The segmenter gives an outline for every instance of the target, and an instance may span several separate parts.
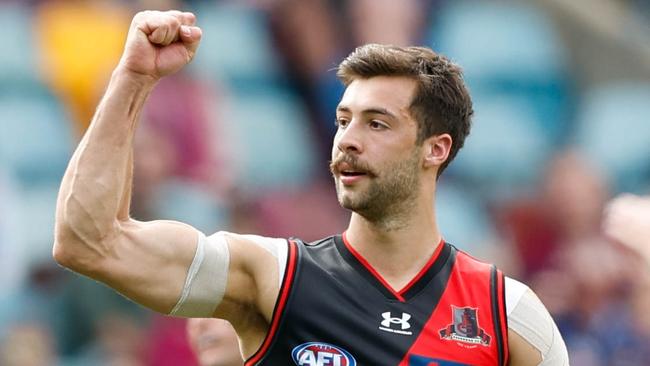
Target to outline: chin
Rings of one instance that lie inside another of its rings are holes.
[[[344,208],[353,211],[357,211],[367,206],[367,202],[365,201],[363,192],[355,191],[337,182],[337,197],[339,204]]]
[[[359,212],[366,208],[367,206],[366,202],[360,202],[360,200],[355,200],[354,198],[344,194],[344,195],[340,196],[338,200],[340,205],[344,208],[350,210],[350,211]]]
[[[338,199],[339,204],[344,208],[349,209],[351,209],[352,203],[350,198],[345,196],[339,196]]]
[[[354,201],[350,196],[349,194],[344,193],[340,193],[337,198],[340,205],[341,206],[346,209],[353,210],[355,206]]]

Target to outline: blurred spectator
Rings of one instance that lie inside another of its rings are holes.
[[[505,237],[511,240],[522,259],[523,271],[522,276],[528,278],[537,272],[555,264],[555,256],[573,244],[598,235],[600,226],[600,214],[608,196],[608,189],[603,177],[583,158],[574,152],[568,151],[558,155],[548,166],[542,186],[536,197],[530,196],[513,200],[497,210],[496,218],[497,226]]]
[[[561,241],[567,243],[575,242],[598,235],[600,227],[601,213],[609,194],[607,182],[601,173],[588,160],[574,152],[569,151],[558,155],[549,165],[544,183],[542,202],[545,202],[560,233]]]
[[[244,364],[240,351],[237,335],[233,327],[228,321],[214,318],[210,319],[194,318],[187,321],[187,335],[190,343],[196,354],[200,366],[240,366]]]
[[[509,207],[499,221],[502,228],[506,227],[507,237],[513,238],[523,260],[525,270],[524,275],[530,278],[531,285],[555,317],[572,356],[572,365],[590,365],[643,364],[648,362],[643,349],[638,342],[649,328],[635,324],[630,301],[633,295],[639,268],[633,257],[610,243],[600,233],[602,210],[608,197],[608,189],[605,180],[589,161],[571,151],[567,151],[558,155],[549,165],[540,197],[532,202]],[[635,362],[626,364],[632,357]]]

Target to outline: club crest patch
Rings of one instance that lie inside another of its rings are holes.
[[[477,316],[478,308],[466,307],[457,307],[452,305],[452,323],[439,331],[441,339],[458,341],[473,344],[479,344],[485,346],[490,346],[491,336],[486,333],[479,325]]]

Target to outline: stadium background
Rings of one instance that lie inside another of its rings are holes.
[[[640,0],[451,1],[435,0],[251,0],[247,1],[0,1],[2,36],[0,56],[0,365],[195,365],[185,339],[184,321],[160,316],[136,306],[97,283],[62,270],[51,259],[53,219],[58,184],[69,157],[92,114],[121,51],[130,18],[138,9],[193,9],[205,34],[195,62],[180,74],[163,80],[150,98],[137,135],[133,215],[139,219],[166,218],[187,221],[207,233],[220,229],[273,236],[297,236],[308,240],[343,231],[349,214],[337,207],[327,167],[335,107],[342,90],[332,69],[354,46],[369,42],[428,45],[462,64],[475,104],[474,127],[465,147],[442,178],[438,199],[439,221],[446,239],[481,258],[496,262],[511,276],[528,282],[551,310],[567,342],[573,365],[650,365],[650,276],[632,255],[602,236],[599,223],[604,203],[619,192],[647,193],[650,186],[650,1]]]

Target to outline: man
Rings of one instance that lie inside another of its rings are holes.
[[[230,321],[237,332],[247,365],[461,365],[465,364],[568,365],[564,343],[547,311],[527,287],[444,243],[438,230],[433,205],[437,177],[457,152],[469,130],[471,103],[457,66],[429,50],[368,45],[357,50],[340,65],[339,75],[347,87],[337,111],[338,131],[333,144],[331,168],[341,205],[353,211],[347,232],[313,243],[220,232],[208,237],[186,224],[167,221],[139,222],[129,217],[133,135],[144,100],[159,79],[179,70],[193,58],[202,35],[191,13],[173,12],[141,12],[134,17],[123,54],[90,127],[73,156],[62,182],[57,205],[54,257],[62,265],[103,282],[137,302],[159,312],[186,317],[218,317]]]
[[[188,320],[187,325],[187,330],[188,340],[197,357],[200,366],[241,366],[244,364],[239,350],[239,346],[236,334],[231,324],[223,319],[201,318],[193,318]]]

